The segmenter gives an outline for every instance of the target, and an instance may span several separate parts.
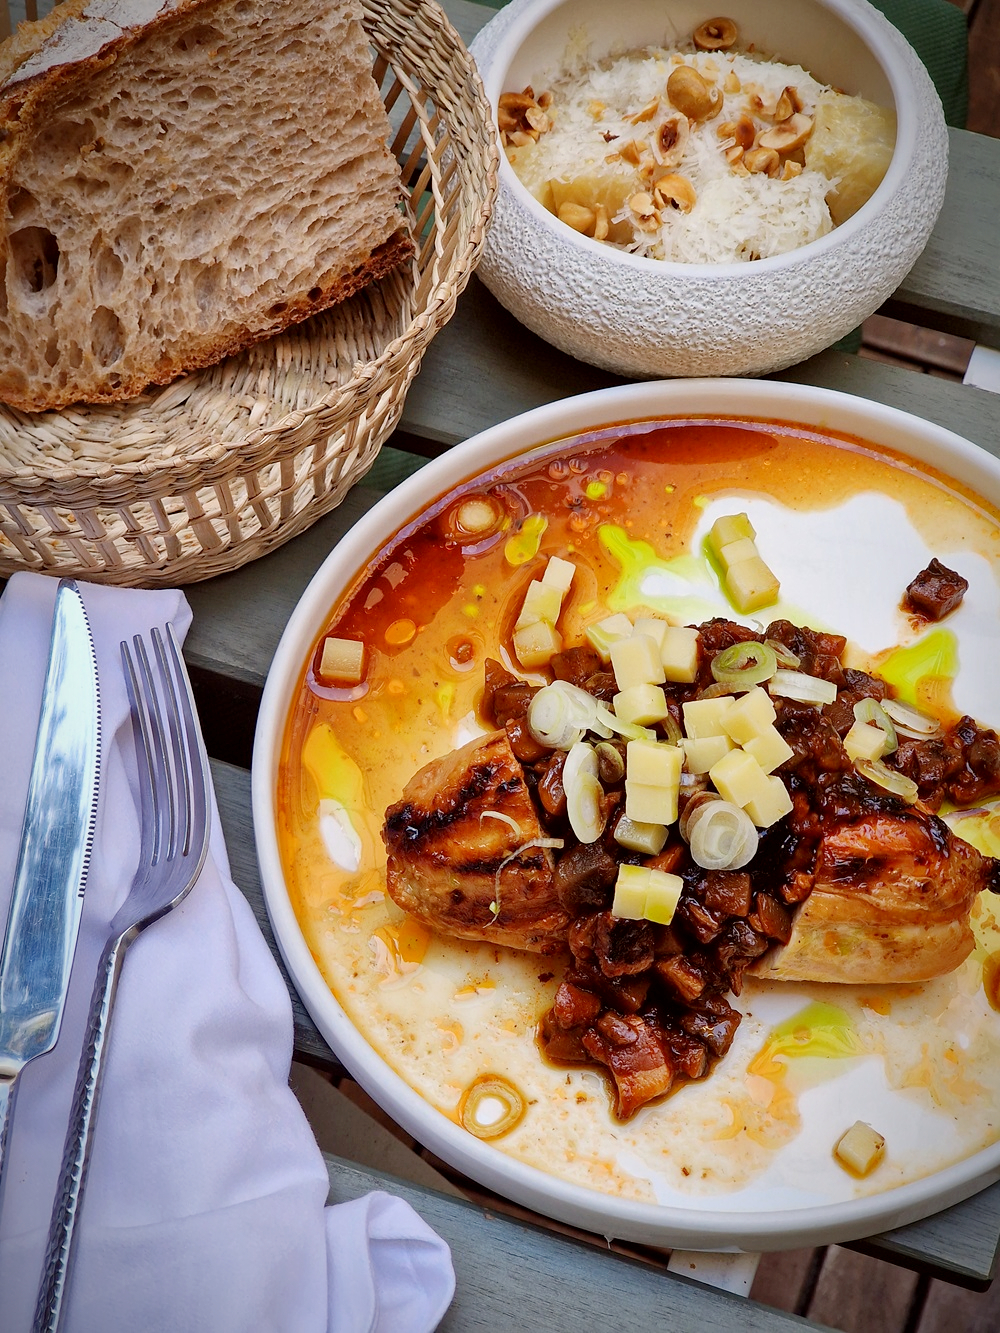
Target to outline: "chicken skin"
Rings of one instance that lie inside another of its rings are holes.
[[[974,937],[968,920],[975,897],[988,886],[996,865],[953,834],[939,818],[917,805],[903,812],[874,811],[857,822],[831,827],[818,842],[813,870],[803,887],[809,894],[798,909],[789,941],[751,966],[751,972],[761,978],[861,984],[917,982],[946,974],[960,965],[973,949]]]
[[[537,841],[546,838],[519,762],[513,753],[506,731],[497,731],[423,767],[405,786],[401,800],[387,810],[382,834],[388,851],[387,889],[396,904],[444,933],[471,940],[484,940],[546,955],[564,948],[570,919],[555,893],[552,851]]]

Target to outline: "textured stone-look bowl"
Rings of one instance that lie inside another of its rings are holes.
[[[683,38],[702,22],[722,12],[737,21],[742,40],[789,64],[800,64],[817,79],[897,110],[897,140],[887,174],[870,200],[850,219],[823,237],[786,254],[753,262],[712,265],[668,263],[631,255],[578,234],[543,208],[520,182],[501,154],[499,194],[478,274],[501,303],[525,325],[557,347],[586,362],[632,377],[766,374],[812,356],[855,328],[895,290],[927,242],[943,201],[947,170],[947,132],[938,95],[922,63],[899,32],[865,0],[730,0],[716,8],[702,0],[513,0],[481,32],[471,47],[495,113],[500,93],[530,85],[542,90],[559,67],[572,35],[586,34],[595,55]]]

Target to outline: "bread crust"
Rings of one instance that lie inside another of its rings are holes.
[[[0,51],[0,309],[0,400],[27,413],[55,409],[77,402],[108,403],[131,400],[146,389],[232,356],[347,298],[405,262],[415,251],[402,213],[398,166],[386,147],[388,122],[375,85],[356,0],[301,0],[295,7],[296,36],[303,42],[320,41],[311,14],[345,27],[352,40],[330,54],[331,67],[344,68],[341,88],[331,78],[331,99],[347,100],[350,113],[337,122],[354,138],[338,158],[338,143],[319,145],[327,156],[317,159],[318,129],[325,107],[316,110],[305,130],[313,156],[287,161],[287,178],[274,181],[274,222],[269,222],[266,203],[251,214],[256,229],[233,238],[252,256],[229,260],[220,223],[211,236],[214,288],[204,301],[194,274],[188,294],[170,264],[163,267],[160,285],[176,299],[165,324],[170,334],[156,342],[142,322],[147,312],[141,285],[123,313],[108,296],[114,353],[90,355],[86,325],[101,303],[89,295],[87,267],[98,268],[82,244],[74,255],[76,287],[62,273],[73,268],[40,181],[39,160],[54,119],[68,106],[76,113],[93,87],[106,94],[129,58],[145,60],[147,43],[178,41],[196,25],[212,23],[228,40],[235,25],[233,0],[185,0],[166,6],[131,0],[143,22],[121,26],[122,3],[69,1],[43,20],[23,27]],[[140,157],[134,174],[148,172],[172,208],[173,174],[183,176],[183,119],[166,155]],[[18,288],[10,274],[18,266],[45,270],[44,245],[52,245],[51,272]],[[71,218],[76,235],[103,227],[99,203],[91,220],[84,206]],[[19,260],[13,249],[15,228],[34,234],[39,251]],[[300,199],[308,200],[302,237],[284,221]],[[252,116],[229,131],[250,140],[261,131]],[[157,257],[141,250],[122,262],[150,270]],[[206,80],[205,57],[199,52],[190,81]],[[306,242],[322,222],[327,230],[312,254]],[[258,247],[271,244],[278,258],[270,271]],[[336,245],[329,237],[342,206],[344,222]],[[232,191],[238,221],[244,204],[238,180]],[[316,45],[307,55],[313,78],[320,63]],[[226,171],[226,137],[219,139],[220,173]],[[160,112],[151,93],[144,113],[152,120]],[[33,207],[25,226],[20,198],[26,194]],[[339,191],[328,183],[339,169],[346,173]],[[189,237],[181,232],[175,253],[184,252]],[[201,257],[195,249],[187,267],[196,271]],[[116,249],[115,216],[106,229]],[[37,345],[55,368],[49,375]],[[295,114],[294,95],[288,94],[289,115]],[[227,281],[240,291],[230,300]],[[252,277],[265,276],[253,292]],[[81,157],[96,147],[82,145]]]

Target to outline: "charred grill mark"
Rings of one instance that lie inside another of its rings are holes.
[[[497,773],[503,770],[500,763],[484,762],[471,767],[466,781],[444,809],[426,809],[409,802],[392,807],[386,812],[385,828],[388,834],[395,840],[411,846],[468,818],[470,805],[481,800],[490,791]],[[519,792],[524,785],[519,777],[514,776],[498,784],[495,789],[498,797],[510,796]]]

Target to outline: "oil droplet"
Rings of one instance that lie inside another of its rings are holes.
[[[414,917],[407,915],[399,923],[388,923],[377,928],[372,937],[372,941],[376,954],[376,966],[385,974],[382,984],[411,976],[422,965],[431,936],[430,928]]]
[[[990,1006],[1000,1013],[1000,953],[993,952],[986,957],[983,964],[983,988]]]
[[[360,768],[339,743],[331,727],[325,723],[320,723],[311,730],[302,750],[302,763],[315,783],[320,799],[333,799],[349,809],[359,808],[363,800],[363,778]]]
[[[957,715],[951,696],[951,688],[959,670],[958,645],[954,631],[941,626],[909,646],[895,649],[877,663],[877,673],[896,689],[899,698],[922,710],[947,722]]]
[[[640,605],[682,618],[685,623],[694,623],[717,613],[718,607],[706,597],[698,596],[699,588],[709,589],[713,586],[706,561],[700,557],[685,555],[667,559],[659,557],[648,542],[631,539],[622,527],[603,523],[598,530],[599,540],[611,557],[621,568],[621,578],[608,594],[607,605],[612,612],[629,611]]]
[[[394,621],[385,629],[384,636],[386,643],[392,646],[402,646],[412,641],[417,631],[416,626],[412,620],[404,618]]]
[[[749,1063],[747,1072],[750,1078],[764,1080],[772,1085],[770,1112],[775,1118],[791,1120],[796,1115],[794,1097],[787,1084],[790,1062],[799,1059],[839,1060],[863,1056],[867,1053],[860,1041],[847,1014],[842,1010],[828,1003],[813,1002],[775,1028],[760,1050]]]
[[[515,567],[528,562],[538,553],[542,537],[548,525],[548,519],[542,514],[531,514],[525,518],[518,531],[504,545],[504,555],[507,563]]]

